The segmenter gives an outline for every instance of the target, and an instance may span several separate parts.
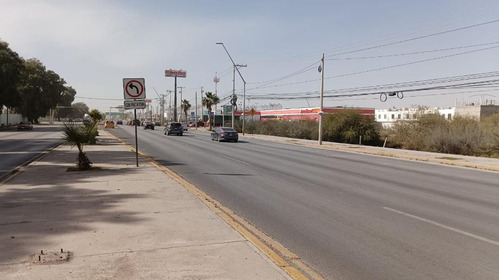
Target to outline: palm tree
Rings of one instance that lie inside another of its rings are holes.
[[[102,120],[104,119],[103,115],[99,110],[95,109],[94,109],[88,113],[91,118],[93,123],[97,123]]]
[[[216,95],[212,94],[212,92],[206,92],[205,95],[207,96],[203,97],[202,104],[208,109],[208,113],[209,129],[212,130],[211,114],[210,116],[210,114],[212,110],[212,106],[220,102],[219,97]]]
[[[185,121],[187,121],[188,110],[191,108],[191,105],[188,100],[184,99],[185,100],[182,100],[181,104],[181,108],[184,112],[185,116]]]
[[[63,135],[63,140],[69,143],[72,147],[76,145],[79,151],[77,159],[77,163],[76,168],[79,170],[87,170],[91,168],[92,163],[83,151],[84,145],[88,143],[92,140],[93,135],[97,125],[97,122],[92,125],[84,125],[70,124],[64,123]]]

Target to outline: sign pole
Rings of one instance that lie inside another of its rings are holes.
[[[135,136],[136,152],[136,166],[139,167],[138,156],[138,146],[137,129],[137,109],[134,109],[134,120],[135,132]]]

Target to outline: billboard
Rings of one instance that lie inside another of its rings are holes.
[[[175,77],[186,78],[187,74],[187,71],[183,70],[176,70],[168,69],[170,70],[165,70],[165,77]]]

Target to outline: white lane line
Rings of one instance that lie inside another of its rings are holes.
[[[423,218],[410,214],[401,211],[386,207],[383,207],[383,209],[391,211],[399,214],[419,220],[425,222],[429,223],[448,230],[464,235],[474,238],[478,240],[486,242],[498,246],[499,244],[498,242],[467,232],[451,227],[442,224]]]

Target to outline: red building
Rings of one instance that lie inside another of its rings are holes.
[[[287,121],[294,120],[318,120],[320,110],[318,106],[318,108],[309,108],[287,109],[268,110],[258,111],[254,112],[254,119],[263,121],[270,120],[283,120]],[[368,118],[375,119],[375,108],[343,107],[324,107],[323,110],[324,114],[334,114],[344,110],[356,110]],[[249,112],[246,112],[246,120],[249,120],[251,116]],[[240,110],[234,113],[239,117],[240,117],[242,113]]]

